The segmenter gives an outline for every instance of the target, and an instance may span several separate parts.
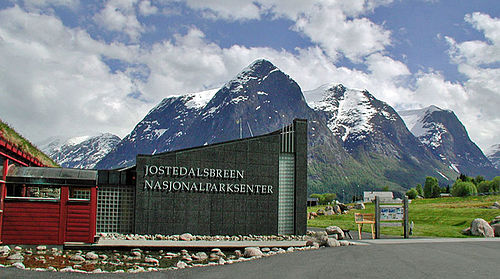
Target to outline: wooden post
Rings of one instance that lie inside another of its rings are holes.
[[[62,186],[60,189],[60,197],[59,204],[60,208],[59,215],[59,231],[58,244],[63,244],[66,240],[67,215],[67,205],[69,197],[69,191],[68,186]]]
[[[96,230],[96,223],[97,203],[97,186],[91,188],[90,207],[90,219],[89,224],[90,222],[90,227],[89,229],[90,233],[88,242],[90,243],[94,243],[95,242]]]
[[[8,169],[9,159],[5,158],[3,166],[3,171],[1,179],[3,181],[0,185],[0,243],[2,243],[2,230],[3,222],[4,206],[4,202],[6,195],[7,190],[6,187],[6,178],[8,171]]]
[[[378,239],[380,238],[380,201],[378,196],[375,196],[375,238]]]
[[[409,238],[409,218],[408,213],[409,215],[408,197],[406,195],[404,198],[404,219],[404,238]]]

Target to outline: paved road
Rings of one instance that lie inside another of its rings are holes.
[[[371,243],[363,246],[356,246],[329,248],[322,248],[318,250],[297,252],[269,257],[247,262],[222,266],[200,267],[164,272],[132,274],[98,274],[94,275],[69,273],[36,272],[19,270],[11,268],[5,269],[0,269],[0,278],[45,278],[49,279],[62,278],[205,278],[319,278],[438,278],[500,278],[499,258],[500,254],[500,241],[468,241],[466,242],[426,242],[383,245]]]

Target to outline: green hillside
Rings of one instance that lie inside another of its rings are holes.
[[[19,134],[12,128],[7,124],[0,120],[0,133],[6,140],[15,145],[24,152],[36,158],[44,164],[50,167],[58,167],[57,163],[55,163],[52,159],[42,152],[31,143]]]
[[[492,221],[495,217],[500,215],[500,209],[490,209],[485,207],[491,206],[496,201],[500,201],[500,195],[485,196],[453,197],[427,199],[417,199],[412,201],[409,206],[409,220],[414,222],[415,226],[413,236],[420,237],[470,237],[460,234],[462,230],[470,226],[470,223],[476,218],[482,218],[488,222]],[[328,216],[319,216],[312,220],[308,220],[308,226],[317,227],[325,227],[333,225],[356,232],[358,228],[354,222],[354,213],[358,212],[363,213],[374,213],[374,205],[371,203],[365,203],[366,209],[362,210],[350,210],[348,214]],[[388,235],[402,236],[403,232],[403,227],[381,227],[381,234]],[[308,212],[316,211],[321,208],[324,209],[324,204],[323,206],[308,207]],[[364,226],[363,231],[370,232],[369,226]]]

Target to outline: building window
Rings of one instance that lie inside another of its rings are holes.
[[[91,194],[91,190],[87,188],[70,188],[69,199],[88,200],[90,200]]]
[[[60,187],[53,187],[42,185],[37,185],[15,184],[7,184],[7,197],[12,197],[35,198],[45,198],[60,199]]]

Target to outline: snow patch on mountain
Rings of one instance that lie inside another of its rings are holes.
[[[374,131],[374,127],[372,121],[375,115],[380,114],[390,120],[396,120],[393,115],[382,107],[376,107],[372,102],[374,98],[368,92],[354,89],[348,89],[338,84],[328,84],[314,90],[305,92],[306,99],[314,110],[318,111],[322,111],[330,114],[327,125],[330,130],[345,142],[349,137],[353,137],[357,139],[363,139],[368,134]],[[317,97],[321,94],[321,98]]]
[[[90,169],[95,167],[96,163],[100,160],[116,146],[120,140],[120,138],[114,135],[107,133],[96,136],[82,136],[61,140],[61,137],[46,141],[46,144],[39,148],[48,155],[62,167]]]
[[[190,99],[186,102],[186,107],[189,109],[200,109],[204,108],[217,92],[220,89],[211,89],[209,90],[208,90],[196,93],[190,93],[182,97],[186,99]]]
[[[430,106],[422,109],[403,111],[398,112],[401,117],[405,123],[407,127],[422,143],[431,148],[435,149],[442,145],[442,135],[449,132],[442,123],[431,122],[426,119],[434,112],[441,111],[452,112],[448,110],[443,110],[433,105]]]

